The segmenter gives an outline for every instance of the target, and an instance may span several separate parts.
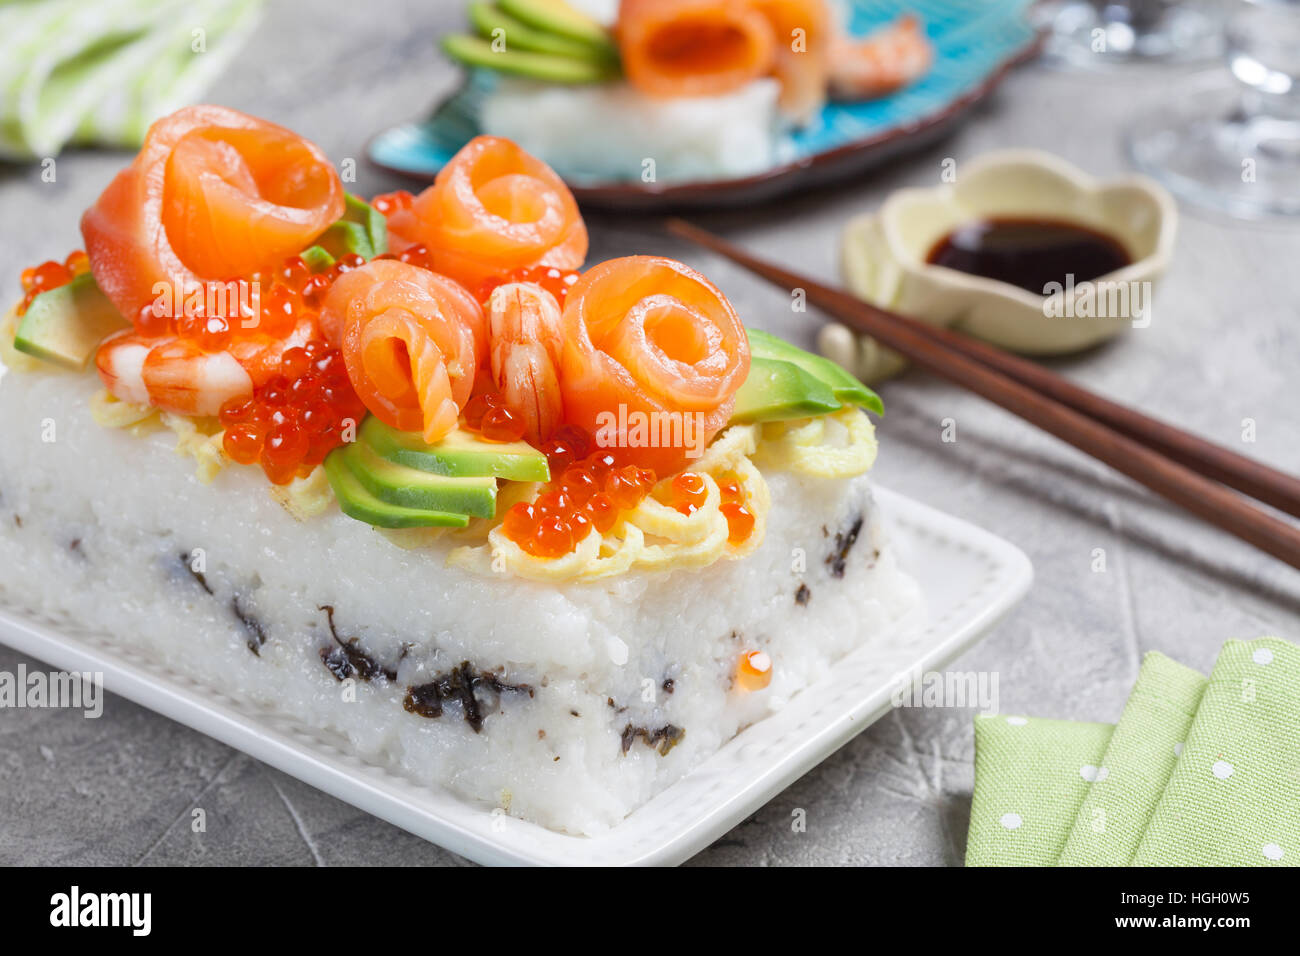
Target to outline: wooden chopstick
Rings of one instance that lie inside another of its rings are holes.
[[[933,337],[954,349],[1003,372],[1018,381],[1143,443],[1191,469],[1296,517],[1300,517],[1300,479],[1169,424],[1117,403],[1080,386],[1038,364],[956,331],[932,326],[909,318],[913,322],[930,331]]]
[[[1182,458],[1204,466],[1204,451],[1192,435],[1180,440],[1171,436],[1179,430],[1109,402],[1063,380],[1039,391],[1040,383],[1060,377],[1040,367],[1031,374],[1020,366],[1031,364],[1000,352],[996,364],[981,360],[987,345],[967,342],[962,349],[949,342],[956,334],[870,305],[844,292],[757,258],[725,240],[675,217],[665,223],[670,233],[716,252],[783,289],[803,289],[807,300],[848,325],[879,340],[919,366],[963,386],[1111,466],[1192,513],[1300,570],[1300,529],[1256,507],[1223,485],[1163,453],[1172,446]],[[1227,449],[1217,449],[1216,465],[1206,468],[1207,474],[1229,474],[1246,484]],[[1266,478],[1254,486],[1279,501],[1290,502],[1291,484]],[[1144,440],[1159,432],[1151,447],[1138,442],[1131,428]],[[1107,418],[1093,418],[1084,412],[1099,408]],[[1113,422],[1122,420],[1129,430],[1120,430]],[[1252,462],[1257,469],[1272,471]]]

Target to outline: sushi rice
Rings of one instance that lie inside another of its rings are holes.
[[[698,764],[746,725],[771,712],[909,611],[919,596],[884,542],[866,476],[828,480],[769,469],[764,473],[775,500],[763,545],[747,558],[684,571],[632,573],[605,582],[558,584],[470,573],[443,564],[451,543],[410,551],[335,510],[302,523],[275,501],[257,469],[226,468],[204,485],[167,429],[140,437],[95,423],[90,409],[98,384],[90,375],[10,370],[0,378],[0,414],[9,425],[1,455],[0,598],[6,606],[111,635],[123,646],[215,690],[285,718],[312,734],[333,733],[345,749],[427,786],[441,786],[476,804],[573,834],[595,834],[610,827]],[[476,732],[459,700],[447,700],[438,718],[405,709],[408,691],[455,672],[461,663],[523,690],[478,688],[483,721]],[[324,606],[332,607],[338,638],[393,675],[342,681],[326,662],[340,660]],[[775,663],[770,687],[746,693],[732,686],[736,656],[746,649],[765,650]]]
[[[541,158],[568,179],[673,182],[739,177],[760,173],[777,163],[779,117],[776,106],[781,88],[775,79],[765,78],[723,95],[665,99],[649,98],[626,83],[570,87],[504,79],[486,95],[479,110],[483,131],[512,140]]]

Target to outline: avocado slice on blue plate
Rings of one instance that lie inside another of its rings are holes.
[[[442,48],[448,56],[467,66],[497,71],[558,84],[580,85],[606,82],[617,76],[617,71],[612,62],[509,48],[497,49],[490,40],[466,34],[448,34],[441,39]]]
[[[618,56],[606,37],[600,43],[573,37],[532,26],[506,12],[499,3],[476,0],[468,8],[470,22],[481,36],[490,40],[499,37],[504,41],[506,49],[543,53],[591,61],[605,65],[611,64]]]
[[[499,5],[505,13],[540,31],[544,31],[599,46],[612,46],[612,41],[608,30],[599,21],[563,0],[499,0]]]

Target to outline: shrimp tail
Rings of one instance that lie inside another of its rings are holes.
[[[534,283],[506,283],[494,289],[488,304],[489,354],[492,379],[506,407],[522,417],[526,425],[525,438],[535,444],[542,442],[563,422],[563,404],[559,383],[559,368],[563,338],[562,314],[557,301],[549,291]]]

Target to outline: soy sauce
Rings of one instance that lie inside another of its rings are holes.
[[[1067,221],[1035,218],[994,218],[974,221],[958,227],[934,245],[927,256],[927,262],[971,274],[1002,281],[1042,296],[1048,283],[1066,284],[1066,274],[1072,275],[1075,283],[1089,281],[1130,264],[1132,260],[1123,244],[1107,234]]]

